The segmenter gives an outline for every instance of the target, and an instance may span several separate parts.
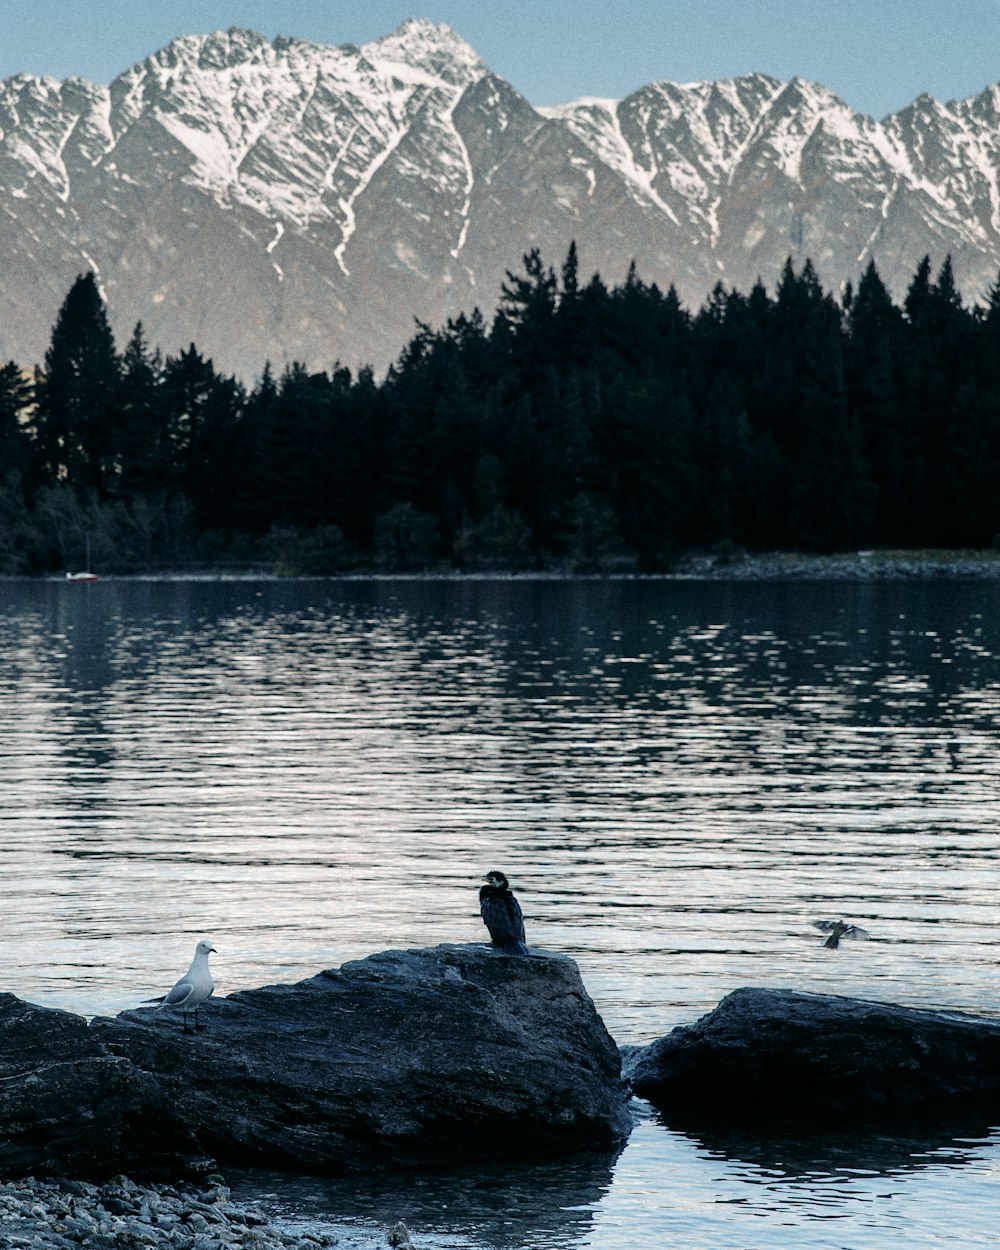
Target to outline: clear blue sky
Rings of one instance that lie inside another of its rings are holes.
[[[180,34],[205,32],[238,24],[268,35],[287,34],[326,43],[365,42],[393,30],[410,15],[450,24],[500,74],[536,105],[554,104],[585,95],[620,97],[654,80],[688,81],[729,77],[758,69],[785,80],[797,74],[828,86],[855,108],[878,117],[904,106],[925,90],[941,100],[971,96],[1000,79],[1000,0],[501,0],[181,0],[0,0],[0,78],[21,71],[65,77],[75,74],[103,84]]]

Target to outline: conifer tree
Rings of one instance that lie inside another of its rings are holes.
[[[495,331],[502,326],[516,345],[516,351],[511,350],[511,363],[518,377],[536,376],[551,358],[552,350],[550,335],[558,301],[558,282],[552,269],[544,266],[539,249],[534,248],[523,258],[524,276],[507,271],[507,282],[503,284],[500,306],[495,321]]]
[[[576,243],[574,239],[570,244],[561,272],[560,303],[571,302],[576,299],[579,293],[579,261]]]
[[[931,263],[930,256],[925,254],[919,264],[905,296],[903,306],[909,325],[922,330],[928,322],[931,302]]]
[[[855,545],[868,534],[871,492],[860,443],[860,431],[848,406],[845,383],[840,309],[829,294],[824,293],[809,259],[797,276],[787,261],[778,288],[775,308],[776,352],[780,379],[777,385],[780,405],[774,431],[776,441],[790,461],[788,532],[791,542],[811,550],[830,550]]]
[[[117,398],[117,424],[120,431],[121,493],[127,497],[138,495],[165,495],[177,484],[170,456],[159,389],[162,363],[158,352],[150,352],[143,327],[139,321],[122,355]]]
[[[93,489],[103,497],[116,493],[119,469],[120,437],[116,403],[118,361],[105,307],[94,273],[89,271],[76,279],[60,309],[42,372],[36,384],[36,410],[33,422],[37,455],[41,473],[51,481],[63,480],[82,490]]]
[[[245,396],[235,380],[217,374],[210,359],[205,359],[192,344],[177,357],[167,357],[160,388],[166,435],[179,486],[191,503],[200,524],[209,529],[228,529],[236,513],[243,470],[236,433],[241,421]]]
[[[905,322],[878,273],[875,261],[871,260],[862,276],[847,313],[848,331],[845,365],[849,405],[859,424],[865,458],[876,486],[874,539],[879,542],[899,543],[906,529],[900,509],[903,483],[903,414],[901,402],[901,386],[905,365]]]
[[[948,529],[952,490],[943,471],[956,437],[951,429],[957,390],[965,383],[971,351],[971,323],[955,285],[950,256],[943,263],[934,282],[930,281],[930,260],[925,255],[910,286],[904,304],[909,325],[904,402],[906,415],[904,454],[904,525],[910,541],[922,545],[932,545]]]
[[[26,470],[30,461],[31,448],[24,422],[24,418],[32,399],[32,387],[16,363],[11,361],[0,369],[0,486],[12,475],[18,476]]]

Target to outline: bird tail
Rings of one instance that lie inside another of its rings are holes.
[[[517,939],[513,939],[504,943],[501,948],[505,953],[513,955],[528,955],[528,949],[525,943]]]

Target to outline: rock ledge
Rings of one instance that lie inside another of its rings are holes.
[[[91,1021],[0,995],[0,1176],[44,1171],[89,1176],[169,1173],[208,1157],[224,1162],[329,1172],[438,1162],[471,1157],[512,1157],[605,1144],[627,1136],[631,1124],[617,1047],[602,1023],[571,959],[539,953],[511,958],[480,944],[381,953],[292,985],[273,985],[214,999],[201,1009],[206,1031],[185,1037],[176,1013],[145,1008]]]

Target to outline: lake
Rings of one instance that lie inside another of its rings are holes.
[[[3,991],[87,1014],[112,1014],[165,990],[187,966],[197,938],[211,937],[217,992],[299,978],[380,949],[484,940],[476,893],[484,871],[502,867],[523,904],[530,944],[573,956],[610,1031],[620,1043],[646,1042],[703,1015],[739,985],[780,986],[1000,1014],[1000,884],[1000,582],[729,583],[663,580],[385,580],[349,581],[0,581],[0,866],[6,886],[0,933],[7,956]],[[920,1137],[682,1136],[640,1105],[640,1124],[622,1153],[418,1177],[327,1182],[256,1175],[234,1177],[240,1197],[259,1196],[293,1228],[336,1228],[344,1246],[384,1245],[384,1226],[404,1217],[420,1248],[780,1247],[1000,1246],[995,1226],[1000,1130],[962,1124]],[[814,921],[844,917],[872,935],[827,951]]]

